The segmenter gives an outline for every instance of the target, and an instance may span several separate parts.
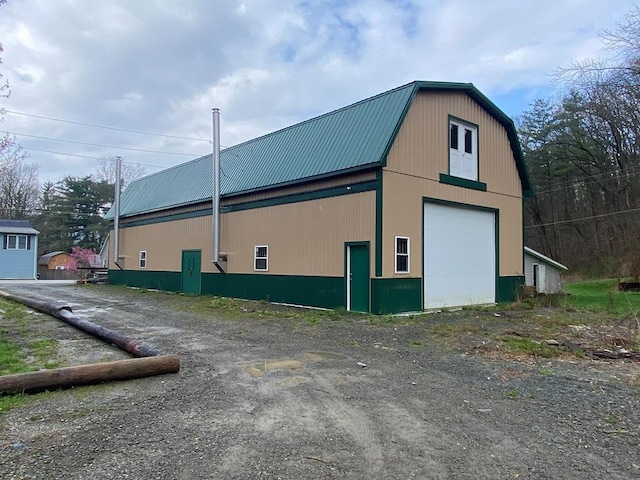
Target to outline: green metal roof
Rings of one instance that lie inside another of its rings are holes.
[[[437,90],[464,91],[477,101],[506,128],[518,166],[524,190],[528,192],[531,188],[513,122],[470,83],[413,82],[334,111],[223,150],[220,154],[221,177],[220,182],[221,197],[225,197],[272,188],[384,165],[389,150],[414,96],[420,90]],[[126,216],[205,201],[212,197],[212,160],[210,154],[131,182],[121,197],[121,215]],[[111,210],[106,218],[114,216]]]

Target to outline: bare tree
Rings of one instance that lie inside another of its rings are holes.
[[[4,159],[2,154],[8,149],[10,144],[8,134],[0,138],[0,174],[4,173],[8,165],[8,161]],[[8,98],[10,93],[8,80],[0,72],[0,98]],[[0,107],[0,124],[3,120],[4,109]],[[0,42],[0,54],[4,51],[1,43]],[[0,0],[0,6],[6,2],[6,0]],[[0,56],[0,64],[2,64],[2,59]]]
[[[97,176],[97,180],[111,184],[115,184],[116,176],[116,156],[111,156],[109,157],[103,157],[98,160]],[[121,173],[121,187],[123,188],[132,181],[145,175],[146,173],[146,168],[139,164],[123,163]]]
[[[0,165],[4,165],[0,179],[0,217],[11,219],[23,219],[33,212],[37,205],[39,196],[39,187],[37,174],[39,166],[34,163],[27,163],[28,154],[9,137],[4,148],[0,153]]]
[[[640,263],[640,240],[637,233],[640,229],[640,144],[640,8],[635,7],[615,30],[603,32],[603,38],[614,54],[613,58],[607,61],[595,59],[558,70],[557,79],[564,92],[560,101],[554,105],[538,103],[523,115],[519,130],[524,153],[535,185],[536,198],[528,201],[525,212],[527,241],[530,245],[554,256],[576,270],[595,275],[638,275],[637,267]]]

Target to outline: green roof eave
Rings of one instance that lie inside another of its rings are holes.
[[[356,173],[369,170],[374,170],[383,166],[381,159],[370,163],[349,168],[325,173],[310,177],[301,178],[277,184],[263,186],[252,189],[229,193],[220,195],[222,199],[235,197],[291,186],[300,186],[318,181]]]
[[[434,90],[440,89],[444,90],[451,89],[455,89],[464,91],[478,103],[500,123],[506,130],[510,145],[516,161],[516,165],[520,178],[523,193],[523,197],[528,198],[533,196],[533,188],[520,145],[518,138],[517,131],[512,119],[507,115],[471,83],[457,83],[435,82],[418,82],[426,85],[423,88]]]

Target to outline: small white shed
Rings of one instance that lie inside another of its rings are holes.
[[[524,247],[525,285],[528,287],[535,287],[536,293],[547,294],[552,294],[561,293],[561,271],[568,271],[567,267],[552,259],[526,246]]]

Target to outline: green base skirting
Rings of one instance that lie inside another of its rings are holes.
[[[497,303],[512,302],[517,300],[522,287],[525,282],[524,276],[515,276],[511,277],[498,277],[497,285],[496,300]]]
[[[252,274],[220,274],[202,273],[201,293],[228,297],[261,300],[327,308],[345,308],[345,280],[340,277],[324,277]],[[422,278],[401,278],[385,279],[371,278],[371,312],[375,314],[387,314],[422,310]],[[176,292],[181,291],[181,272],[129,270],[109,270],[109,283]],[[516,276],[512,277],[498,277],[496,299],[498,303],[516,301],[525,277]]]
[[[422,310],[422,282],[420,278],[401,278],[385,279],[371,278],[371,311],[375,314],[385,314],[418,311]]]
[[[344,308],[345,300],[344,279],[340,277],[322,277],[283,275],[246,274],[206,274],[202,275],[202,293],[230,297],[277,302],[328,308]]]
[[[109,284],[125,285],[142,288],[156,289],[166,291],[179,292],[181,289],[181,272],[134,270],[108,270],[108,280]]]
[[[251,274],[218,274],[202,273],[201,278],[201,293],[227,297],[287,303],[328,308],[344,308],[345,302],[344,279],[340,277],[321,277]],[[127,270],[109,270],[109,283],[177,292],[181,291],[181,272]]]

